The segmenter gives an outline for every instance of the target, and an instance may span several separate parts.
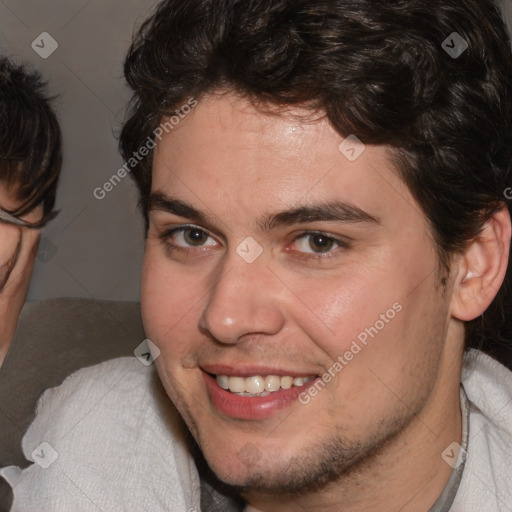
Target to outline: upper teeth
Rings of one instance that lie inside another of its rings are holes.
[[[265,392],[272,392],[281,389],[290,389],[292,385],[298,387],[315,378],[312,376],[303,377],[279,376],[271,375],[264,377],[260,376],[242,377],[235,376],[217,375],[216,380],[219,386],[226,390],[236,393],[240,393],[261,394]]]

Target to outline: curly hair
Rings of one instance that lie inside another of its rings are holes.
[[[441,282],[445,281],[451,255],[463,251],[480,232],[485,222],[499,209],[512,207],[503,194],[512,183],[512,58],[508,34],[498,8],[489,0],[169,0],[162,2],[136,34],[125,62],[125,78],[134,93],[129,114],[121,134],[120,149],[127,160],[166,117],[192,96],[199,101],[205,94],[228,90],[249,98],[258,106],[272,105],[283,109],[290,105],[303,107],[304,111],[322,113],[342,137],[354,134],[365,143],[391,146],[398,173],[423,211],[430,224],[439,255]],[[466,324],[466,348],[477,347],[497,357],[512,346],[511,265],[504,284],[490,307],[482,316]],[[140,193],[140,205],[146,218],[151,184],[152,151],[132,171]],[[448,53],[445,44],[454,47],[454,36],[469,46],[460,56]]]
[[[57,184],[62,164],[62,146],[60,126],[54,113],[49,105],[50,98],[45,96],[46,85],[37,72],[29,72],[22,66],[16,64],[4,56],[0,61],[0,146],[0,182],[15,190],[17,200],[21,202],[21,206],[15,211],[10,213],[18,216],[26,214],[39,205],[43,204],[43,219],[39,224],[54,216],[52,212],[55,202]]]

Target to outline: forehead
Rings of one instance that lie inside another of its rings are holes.
[[[304,110],[298,109],[283,111],[274,110],[268,113],[257,108],[247,99],[225,94],[205,96],[195,108],[165,139],[156,149],[156,159],[162,152],[162,147],[174,145],[184,160],[196,160],[204,154],[214,153],[218,155],[217,163],[235,163],[238,156],[246,161],[246,165],[242,173],[246,173],[257,167],[262,160],[279,162],[279,159],[291,159],[297,163],[301,162],[300,154],[306,151],[313,157],[315,153],[323,151],[317,144],[328,135],[336,134],[327,121],[311,120],[311,114]],[[201,147],[202,153],[187,154],[188,147]]]
[[[382,146],[366,146],[358,158],[351,159],[339,148],[345,138],[336,132],[327,120],[298,109],[279,113],[266,113],[252,105],[250,101],[227,95],[206,97],[157,145],[154,156],[152,190],[177,197],[206,210],[212,208],[217,216],[228,212],[228,205],[239,207],[241,215],[250,215],[257,210],[269,210],[301,204],[343,200],[367,211],[376,217],[380,217],[383,211],[392,207],[402,213],[419,210],[407,188],[395,171],[389,148]]]

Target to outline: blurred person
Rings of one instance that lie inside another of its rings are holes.
[[[62,297],[28,302],[24,305],[42,227],[57,214],[53,210],[57,185],[62,163],[61,131],[47,94],[47,86],[39,74],[3,57],[0,61],[0,329],[0,346],[2,363],[0,373],[0,466],[15,466],[24,467],[28,464],[21,449],[21,439],[34,417],[37,400],[45,389],[61,384],[66,377],[80,368],[97,364],[102,361],[131,353],[144,337],[139,302]],[[12,498],[11,487],[0,477],[0,512],[10,510]]]
[[[13,510],[70,510],[92,502],[98,507],[215,512],[371,511],[490,512],[504,510],[512,504],[512,375],[508,367],[512,338],[509,189],[512,183],[512,58],[509,38],[497,8],[490,0],[427,2],[310,1],[166,0],[140,29],[125,62],[125,76],[135,95],[121,138],[122,154],[132,165],[147,229],[141,300],[144,323],[161,386],[150,369],[133,359],[122,359],[74,374],[62,387],[47,391],[39,405],[39,414],[24,439],[24,452],[39,463],[10,479],[15,497]],[[38,454],[45,439],[55,452],[50,466]]]
[[[0,57],[0,376],[0,464],[12,463],[12,438],[18,424],[15,410],[20,401],[18,393],[23,393],[18,384],[26,375],[21,376],[22,368],[18,365],[14,370],[15,379],[8,370],[7,377],[4,363],[13,343],[27,295],[40,237],[41,228],[57,214],[53,211],[58,180],[62,164],[61,131],[56,117],[49,103],[50,98],[46,94],[46,85],[39,73],[29,70],[6,57]],[[6,510],[10,499],[10,491],[6,483],[0,478],[0,510]],[[25,394],[30,395],[30,390],[26,389]]]
[[[38,73],[29,71],[3,56],[0,61],[0,274],[0,365],[5,358],[14,336],[19,316],[26,299],[38,246],[41,228],[57,214],[53,210],[58,179],[62,164],[61,133],[57,119],[49,104],[45,91],[46,85]]]

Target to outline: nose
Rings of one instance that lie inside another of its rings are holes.
[[[207,298],[199,322],[200,328],[207,331],[218,341],[224,344],[233,344],[238,342],[247,335],[275,335],[283,328],[285,321],[284,313],[280,305],[279,294],[279,282],[266,265],[262,258],[249,264],[242,260],[238,255],[234,254],[223,268],[222,276],[218,277]]]

